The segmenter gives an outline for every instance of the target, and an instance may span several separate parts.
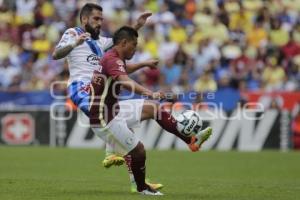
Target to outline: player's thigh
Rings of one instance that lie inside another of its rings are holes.
[[[92,128],[95,134],[96,134],[113,148],[113,152],[115,153],[123,156],[127,154],[136,147],[139,141],[136,137],[134,133],[129,129],[125,120],[123,119],[118,119],[114,118],[109,124],[108,127],[104,128]]]
[[[120,111],[117,117],[121,117],[122,118],[126,121],[127,125],[129,128],[133,128],[136,126],[138,126],[141,120],[142,116],[143,107],[145,100],[143,99],[134,99],[130,100],[126,100],[122,101],[119,102],[120,110]]]
[[[159,107],[159,103],[156,102],[151,100],[145,100],[143,105],[141,117],[141,121],[149,119],[154,119],[156,118]]]
[[[88,116],[89,116],[89,112],[90,102],[89,104],[90,98],[90,92],[88,91],[89,85],[82,82],[74,82],[68,86],[68,94],[73,103],[82,111]]]

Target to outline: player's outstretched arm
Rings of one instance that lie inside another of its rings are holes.
[[[150,12],[146,12],[142,14],[141,14],[137,20],[137,23],[132,27],[136,30],[139,30],[146,22],[148,17],[149,17],[153,14]]]
[[[56,60],[66,57],[75,47],[75,45],[71,45],[71,44],[69,45],[64,46],[66,47],[56,48],[54,51],[52,55],[52,57],[55,61]]]
[[[54,52],[53,52],[52,56],[54,60],[60,59],[65,57],[76,47],[82,44],[90,35],[89,33],[82,33],[74,43],[65,45],[65,46],[55,48]]]
[[[146,96],[152,99],[158,99],[158,100],[166,98],[165,97],[165,95],[161,92],[153,92],[150,90],[144,87],[133,80],[126,75],[121,75],[117,77],[117,79],[122,86],[126,89],[140,95]]]
[[[153,69],[155,69],[157,66],[159,61],[156,59],[150,59],[148,60],[147,60],[143,62],[137,63],[127,64],[126,69],[127,73],[129,74],[135,72],[135,71],[144,67],[149,67]]]

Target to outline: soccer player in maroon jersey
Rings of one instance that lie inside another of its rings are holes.
[[[138,34],[136,30],[130,27],[124,26],[115,32],[113,39],[113,48],[105,54],[100,63],[100,68],[94,71],[91,86],[90,115],[90,123],[92,128],[95,133],[114,149],[114,152],[120,155],[129,157],[131,162],[131,168],[137,187],[139,193],[147,195],[161,195],[163,194],[155,190],[145,183],[145,165],[146,153],[143,145],[136,137],[132,131],[131,127],[143,120],[150,119],[156,120],[161,127],[171,133],[182,139],[189,147],[192,152],[198,151],[201,146],[210,136],[212,132],[212,128],[208,127],[189,137],[182,135],[176,128],[177,123],[170,113],[161,108],[160,104],[156,100],[160,100],[166,97],[164,93],[151,91],[129,78],[128,74],[134,72],[138,68],[126,66],[126,60],[131,59],[136,50]],[[150,100],[139,99],[119,101],[119,95],[122,87],[135,93],[148,97]]]
[[[53,53],[53,59],[67,58],[70,75],[68,83],[68,94],[73,103],[83,112],[88,116],[90,111],[89,108],[90,93],[89,92],[90,84],[93,73],[94,70],[99,68],[99,61],[107,50],[113,45],[112,38],[103,37],[99,35],[103,21],[103,10],[100,5],[92,3],[86,3],[79,12],[80,26],[76,27],[68,28],[63,35],[62,38],[56,47]],[[106,147],[106,156],[102,163],[104,167],[108,168],[114,165],[122,165],[126,160],[121,156],[115,155],[112,148],[108,144]],[[152,14],[146,11],[139,16],[134,27],[137,30],[141,28]],[[126,159],[130,180],[130,188],[132,192],[136,192],[136,187],[134,179],[130,169],[130,159]],[[151,59],[143,62],[131,64],[137,67],[154,66],[157,61],[156,59]],[[160,189],[164,186],[159,183],[149,183],[153,188]]]

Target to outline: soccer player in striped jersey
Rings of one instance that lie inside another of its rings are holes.
[[[108,144],[113,148],[115,153],[125,156],[130,157],[131,164],[131,168],[137,187],[137,191],[144,195],[164,195],[150,186],[145,182],[145,174],[146,168],[145,164],[146,156],[145,150],[143,145],[137,138],[131,129],[131,127],[143,120],[150,119],[154,119],[162,128],[175,135],[184,141],[193,152],[198,151],[202,144],[209,138],[212,133],[212,128],[208,127],[193,134],[191,137],[185,136],[177,130],[177,123],[170,113],[164,110],[156,100],[164,99],[166,97],[164,93],[151,91],[129,78],[128,73],[134,72],[137,68],[126,65],[126,61],[132,58],[136,50],[138,33],[135,29],[125,26],[116,31],[113,37],[113,48],[106,53],[100,62],[100,67],[94,71],[91,84],[91,92],[90,113],[89,117],[91,126],[94,132]],[[127,100],[119,101],[119,95],[122,88],[124,88],[135,93],[148,97],[151,100],[139,99]]]

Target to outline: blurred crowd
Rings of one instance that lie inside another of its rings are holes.
[[[150,10],[153,14],[145,26],[139,32],[139,46],[135,56],[130,62],[137,62],[152,58],[159,58],[160,64],[157,70],[145,69],[134,74],[133,78],[149,88],[156,90],[160,89],[173,91],[177,93],[189,91],[202,92],[216,91],[222,88],[230,88],[242,91],[298,91],[300,86],[300,0],[105,0],[97,1],[77,0],[0,0],[0,90],[19,91],[46,90],[53,81],[63,81],[68,79],[68,67],[64,59],[55,61],[51,57],[52,51],[63,33],[67,28],[79,25],[78,20],[78,12],[85,2],[97,2],[102,6],[105,19],[102,28],[102,35],[109,36],[119,27],[123,25],[132,25],[140,14]]]

